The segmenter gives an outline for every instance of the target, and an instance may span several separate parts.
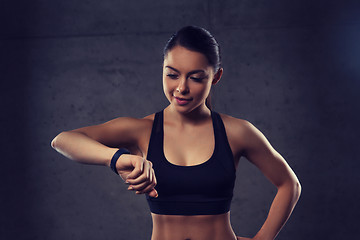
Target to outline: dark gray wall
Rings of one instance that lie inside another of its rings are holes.
[[[357,208],[359,197],[359,176],[355,171],[360,168],[357,154],[359,129],[360,49],[360,8],[356,1],[272,1],[262,0],[202,1],[198,0],[174,1],[121,1],[115,0],[93,1],[1,1],[0,11],[1,129],[1,190],[0,239],[149,239],[151,231],[151,220],[144,196],[136,196],[128,191],[118,177],[107,168],[77,164],[56,153],[50,146],[50,142],[59,132],[106,121],[121,116],[141,117],[164,108],[168,103],[162,92],[161,78],[162,48],[171,34],[182,26],[192,24],[202,26],[210,30],[222,45],[224,72],[222,81],[214,90],[215,110],[248,120],[260,129],[296,172],[303,186],[302,195],[293,215],[277,239],[349,239],[359,235]],[[238,169],[236,187],[231,211],[233,228],[238,235],[249,236],[254,235],[263,222],[276,189],[246,159],[242,159]]]

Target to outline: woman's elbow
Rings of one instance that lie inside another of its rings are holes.
[[[302,187],[299,180],[297,178],[294,185],[295,185],[294,189],[295,187],[295,194],[297,197],[298,200],[301,194],[302,188]]]
[[[51,145],[51,146],[54,150],[56,147],[56,142],[55,144],[56,140],[56,136],[53,140],[52,138]]]
[[[295,199],[298,200],[301,194],[302,188],[301,184],[299,180],[295,174],[294,172],[290,177],[288,182],[290,186],[291,190],[291,191],[293,194]]]
[[[59,139],[63,133],[62,131],[61,133],[60,133],[52,139],[51,143],[51,147],[56,150],[59,144],[58,145]]]
[[[301,194],[302,188],[299,180],[295,177],[296,178],[290,178],[278,187],[278,190],[285,191],[283,192],[287,192],[292,196],[290,197],[296,201],[298,200]]]

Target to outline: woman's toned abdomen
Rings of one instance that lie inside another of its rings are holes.
[[[236,240],[236,236],[234,233],[230,223],[230,213],[215,215],[207,215],[189,216],[167,215],[160,215],[152,213],[153,227],[152,237],[151,240],[222,240]]]

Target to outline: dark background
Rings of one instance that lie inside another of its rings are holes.
[[[174,1],[122,1],[116,0],[52,1],[38,0],[34,1],[0,1],[1,139],[1,170],[0,239],[149,239],[151,232],[151,218],[144,196],[135,196],[108,168],[77,164],[65,158],[50,147],[50,142],[59,132],[104,122],[120,116],[142,117],[167,107],[167,101],[162,91],[162,49],[170,35],[183,26],[192,24],[204,27],[211,31],[222,47],[224,74],[222,80],[214,89],[213,103],[216,111],[249,120],[264,133],[272,144],[285,158],[299,177],[303,188],[300,200],[287,224],[277,239],[352,239],[360,233],[358,225],[359,175],[358,139],[360,72],[360,7],[357,1],[281,1],[255,0],[204,1],[196,0]],[[239,166],[231,214],[232,225],[238,236],[253,236],[263,223],[276,190],[253,165],[242,159]]]

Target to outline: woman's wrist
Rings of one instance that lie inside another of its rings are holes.
[[[112,171],[118,175],[119,175],[118,171],[117,170],[116,164],[121,155],[126,154],[130,154],[130,153],[127,149],[123,148],[121,148],[117,150],[112,157],[110,163],[110,167]]]
[[[111,160],[116,152],[120,149],[117,148],[108,148],[106,153],[105,160],[106,158],[105,163],[105,164],[108,168],[109,166],[110,168]]]

